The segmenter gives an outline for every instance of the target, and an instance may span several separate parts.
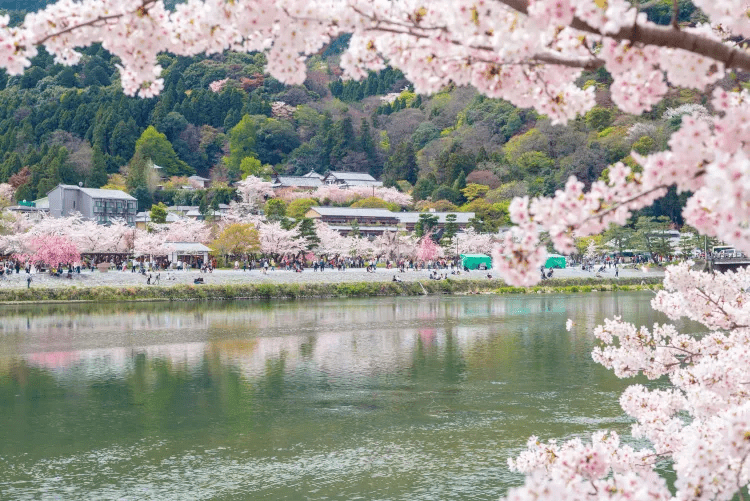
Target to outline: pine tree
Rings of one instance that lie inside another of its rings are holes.
[[[93,149],[92,160],[92,170],[86,183],[88,187],[98,188],[106,184],[108,179],[107,174],[107,164],[102,151],[98,145],[95,145]]]
[[[373,140],[369,123],[366,118],[362,118],[361,122],[360,131],[360,143],[362,151],[367,154],[368,159],[373,159],[375,155],[375,145]]]

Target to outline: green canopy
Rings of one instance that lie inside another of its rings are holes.
[[[566,259],[564,256],[557,254],[549,254],[545,263],[545,268],[557,268],[561,269],[566,268]]]
[[[486,255],[480,254],[461,254],[462,266],[469,269],[478,269],[484,265],[484,269],[490,269],[492,266],[492,262],[491,257]]]

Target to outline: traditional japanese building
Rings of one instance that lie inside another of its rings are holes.
[[[329,185],[337,185],[343,188],[358,186],[368,186],[379,187],[384,186],[382,182],[377,180],[369,174],[365,173],[341,172],[329,172],[322,180],[323,183]]]

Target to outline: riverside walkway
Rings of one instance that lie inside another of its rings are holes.
[[[145,286],[151,274],[151,286],[192,285],[195,278],[203,278],[205,284],[222,285],[236,285],[254,283],[321,283],[370,282],[390,282],[396,274],[403,282],[422,281],[429,281],[430,270],[398,272],[394,269],[379,268],[374,272],[368,272],[363,268],[352,268],[341,271],[334,269],[327,269],[322,272],[308,268],[301,272],[282,270],[269,270],[266,275],[260,270],[245,271],[239,270],[215,270],[211,273],[202,273],[196,270],[151,272],[145,274],[119,271],[99,272],[83,271],[79,274],[73,273],[72,279],[51,276],[47,273],[32,273],[31,288],[52,288],[110,286],[114,287]],[[594,278],[615,279],[615,269],[611,268],[601,273],[587,272],[577,268],[558,269],[554,270],[554,278]],[[664,275],[663,268],[653,267],[646,272],[638,268],[619,269],[619,278],[635,278],[660,277]],[[27,288],[27,275],[22,269],[20,274],[4,275],[0,281],[0,288]],[[456,275],[452,275],[447,271],[449,278],[453,280],[476,280],[487,279],[488,272],[493,276],[492,280],[499,281],[494,271],[473,270]],[[158,273],[160,282],[155,284]],[[440,270],[441,275],[447,270]]]

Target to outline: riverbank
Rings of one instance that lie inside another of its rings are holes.
[[[374,280],[363,282],[305,282],[301,283],[271,282],[232,284],[213,284],[195,285],[187,284],[163,285],[95,286],[41,287],[0,289],[0,303],[45,302],[161,301],[222,300],[244,299],[305,298],[393,296],[407,296],[441,294],[477,294],[484,293],[507,294],[542,293],[569,293],[602,291],[654,289],[659,287],[662,277],[613,278],[562,278],[548,280],[537,286],[525,288],[507,286],[502,281],[493,279],[451,278],[443,280],[412,280],[400,282]]]

